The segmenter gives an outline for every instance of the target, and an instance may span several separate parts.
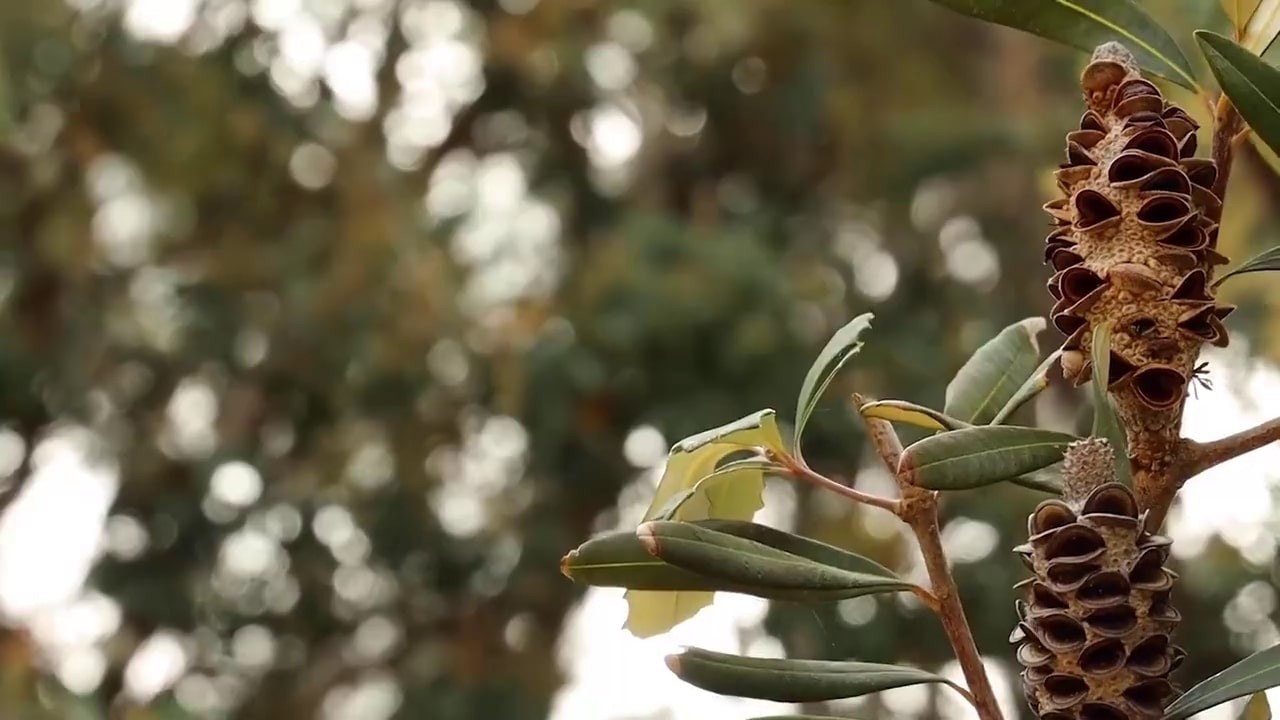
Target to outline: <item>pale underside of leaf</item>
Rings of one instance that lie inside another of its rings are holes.
[[[1244,27],[1241,42],[1242,46],[1259,56],[1266,52],[1280,33],[1280,0],[1223,0],[1224,2],[1242,5],[1242,12],[1252,4],[1248,19],[1243,23]],[[1239,27],[1241,23],[1237,21],[1235,26]]]
[[[1238,720],[1271,720],[1272,714],[1265,692],[1257,692],[1252,695],[1243,710],[1239,716]]]
[[[685,439],[673,446],[653,499],[643,518],[647,520],[662,516],[668,519],[690,521],[710,518],[749,520],[763,505],[764,478],[762,468],[735,469],[730,477],[721,476],[720,481],[707,484],[703,493],[695,490],[701,480],[714,472],[718,463],[731,453],[756,447],[765,447],[780,452],[784,450],[773,410],[762,410],[728,424]],[[628,617],[625,627],[638,637],[649,637],[666,631],[690,618],[713,601],[714,594],[707,592],[629,591],[625,595],[628,605]]]
[[[937,431],[958,429],[971,426],[970,424],[950,417],[933,409],[905,401],[889,400],[882,400],[865,403],[858,411],[865,417],[881,419],[897,423],[902,423],[925,429]]]
[[[1247,44],[1250,39],[1247,34],[1247,30],[1255,13],[1263,0],[1220,0],[1221,5],[1229,21],[1238,34]]]

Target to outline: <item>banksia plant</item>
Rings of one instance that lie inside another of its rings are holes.
[[[1280,418],[1210,443],[1180,437],[1185,400],[1203,368],[1201,348],[1229,344],[1225,322],[1234,308],[1216,298],[1222,282],[1240,274],[1280,270],[1280,247],[1231,268],[1217,247],[1234,147],[1250,140],[1280,151],[1280,72],[1257,57],[1279,31],[1268,19],[1233,15],[1235,40],[1201,30],[1194,34],[1221,93],[1205,91],[1173,39],[1130,0],[933,0],[960,13],[1032,32],[1092,53],[1080,75],[1081,115],[1066,122],[1065,159],[1054,172],[1058,193],[1044,205],[1052,224],[1044,245],[1049,299],[1043,315],[1014,323],[977,349],[947,386],[941,409],[895,399],[852,398],[869,441],[895,480],[897,494],[881,496],[833,480],[810,468],[802,449],[806,423],[835,374],[857,356],[873,316],[860,314],[832,336],[801,383],[790,442],[783,442],[775,411],[767,409],[683,440],[672,448],[656,491],[639,527],[592,537],[562,558],[561,573],[581,584],[627,588],[628,628],[641,638],[662,633],[703,609],[718,590],[792,602],[822,603],[870,595],[909,593],[936,615],[962,672],[964,685],[916,668],[850,660],[751,658],[693,648],[667,658],[668,668],[684,681],[714,693],[787,702],[822,702],[926,683],[948,686],[971,704],[980,720],[1002,717],[953,578],[939,528],[939,510],[948,493],[1010,483],[1047,496],[1028,517],[1026,541],[1012,549],[1029,573],[1010,593],[1010,651],[1021,668],[1022,694],[1031,713],[1045,720],[1181,720],[1234,699],[1252,696],[1251,707],[1266,707],[1261,691],[1280,685],[1280,646],[1265,649],[1199,682],[1175,677],[1187,654],[1178,646],[1177,574],[1168,567],[1171,540],[1160,533],[1165,515],[1186,480],[1220,463],[1280,439]],[[756,523],[765,475],[801,483],[895,515],[917,539],[929,583],[920,585],[858,553]],[[1051,372],[1092,392],[1093,428],[1082,436],[1009,423],[1017,412],[1049,384]],[[1211,146],[1198,156],[1199,123],[1160,90],[1170,82],[1198,94],[1214,108]],[[904,447],[895,426],[925,429],[926,437]],[[1059,333],[1057,347],[1043,356],[1038,337],[1051,326]],[[1225,3],[1229,13],[1258,3]]]
[[[1170,539],[1145,531],[1135,496],[1129,488],[1116,481],[1112,448],[1102,439],[1086,439],[1070,445],[1063,455],[1063,498],[1043,501],[1028,518],[1029,542],[1014,549],[1034,575],[1021,585],[1026,599],[1017,604],[1018,624],[1012,636],[1018,662],[1023,666],[1023,688],[1028,704],[1041,718],[1111,720],[1160,716],[1173,690],[1168,678],[1186,654],[1170,641],[1180,616],[1169,600],[1176,575],[1165,567]]]

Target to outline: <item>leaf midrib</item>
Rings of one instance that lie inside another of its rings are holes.
[[[1017,445],[986,449],[964,455],[946,457],[914,466],[916,470],[943,466],[948,463],[964,461],[971,458],[975,458],[997,453],[1047,447],[1065,446],[1068,441],[1064,440],[1037,442]]]
[[[1192,87],[1197,87],[1197,81],[1161,52],[1145,41],[1112,22],[1073,3],[1068,0],[1055,0],[1061,4],[1085,16],[1123,36],[1130,38],[1133,42],[1167,65],[1171,69],[1190,83]]]

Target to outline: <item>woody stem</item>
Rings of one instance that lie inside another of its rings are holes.
[[[942,544],[939,527],[937,493],[908,484],[897,471],[902,452],[901,442],[891,424],[885,420],[862,416],[873,445],[897,482],[901,495],[896,513],[911,529],[919,545],[937,604],[937,611],[945,633],[952,647],[971,694],[971,700],[981,720],[1002,720],[1002,716],[970,627]],[[853,395],[856,406],[861,407],[867,403],[864,397]]]

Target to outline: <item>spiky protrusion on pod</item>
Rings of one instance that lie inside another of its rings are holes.
[[[1045,261],[1054,271],[1047,287],[1056,302],[1051,313],[1052,322],[1065,336],[1061,364],[1065,378],[1078,385],[1089,380],[1092,331],[1101,322],[1113,321],[1109,386],[1128,432],[1131,460],[1156,472],[1178,435],[1182,408],[1198,353],[1205,343],[1226,347],[1228,336],[1221,322],[1235,307],[1215,302],[1210,282],[1216,267],[1227,261],[1217,250],[1218,228],[1214,220],[1222,206],[1212,189],[1218,172],[1212,160],[1195,158],[1197,123],[1182,109],[1164,99],[1155,85],[1143,79],[1131,54],[1116,42],[1099,46],[1081,78],[1086,108],[1078,129],[1067,135],[1066,160],[1055,173],[1062,196],[1044,205],[1055,226],[1046,239]]]
[[[1020,664],[1025,698],[1037,715],[1046,720],[1117,720],[1158,718],[1174,692],[1168,676],[1182,661],[1186,652],[1170,643],[1170,635],[1181,617],[1168,601],[1176,574],[1166,568],[1169,539],[1145,531],[1134,495],[1127,487],[1115,482],[1111,449],[1104,439],[1090,439],[1071,444],[1063,464],[1064,496],[1042,502],[1028,519],[1029,542],[1014,549],[1034,575],[1018,585],[1026,598],[1017,604],[1019,622],[1011,637]]]

